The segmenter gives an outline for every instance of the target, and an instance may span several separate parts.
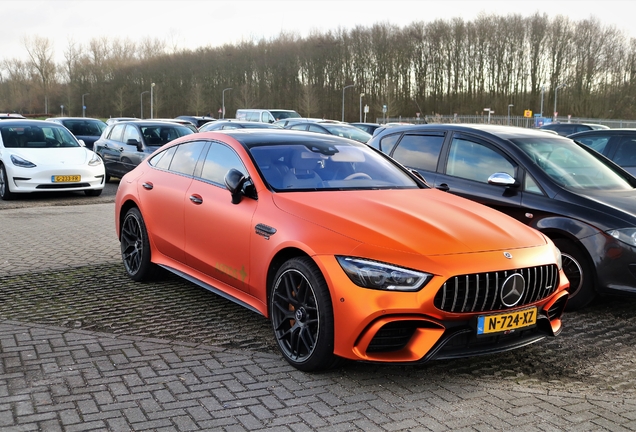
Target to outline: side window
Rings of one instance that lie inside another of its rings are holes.
[[[172,160],[178,146],[173,146],[164,151],[161,152],[152,157],[149,161],[149,164],[157,168],[168,170],[170,166]]]
[[[247,171],[237,154],[230,148],[222,144],[215,142],[211,144],[204,161],[201,177],[203,179],[225,187],[224,184],[224,180],[225,176],[230,169],[234,168],[246,175]]]
[[[603,153],[607,145],[610,140],[610,136],[584,136],[586,137],[574,138],[574,139],[584,144],[601,153]]]
[[[429,171],[436,171],[437,164],[439,156],[444,140],[444,136],[414,135],[405,135],[400,142],[394,151],[393,157],[404,165],[418,169]]]
[[[169,167],[170,171],[190,176],[193,175],[196,164],[205,145],[205,142],[201,141],[196,141],[178,145]]]
[[[393,134],[385,137],[380,140],[380,146],[379,150],[380,150],[390,155],[392,151],[397,142],[401,136],[401,134]]]
[[[124,132],[122,142],[127,143],[129,139],[134,139],[141,143],[141,137],[139,132],[135,127],[131,125],[127,125]]]
[[[307,130],[307,126],[303,124],[299,124],[301,125],[293,125],[289,128],[292,130]]]
[[[515,168],[504,156],[492,149],[479,143],[458,138],[452,140],[447,166],[446,174],[453,176],[485,183],[487,183],[488,177],[497,172],[505,172],[515,177]]]
[[[537,194],[543,195],[543,192],[534,179],[527,171],[525,176],[524,183],[524,191]]]
[[[613,158],[614,162],[621,166],[630,167],[636,166],[636,137],[624,136],[626,137],[622,137],[615,154]]]
[[[112,129],[109,135],[109,139],[113,140],[114,141],[123,142],[123,138],[122,140],[124,130],[126,125],[124,124],[116,124]]]

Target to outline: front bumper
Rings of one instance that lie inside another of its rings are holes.
[[[334,313],[334,354],[345,358],[373,362],[414,363],[439,359],[463,357],[486,354],[514,349],[560,333],[562,324],[561,319],[568,297],[567,290],[569,283],[562,271],[558,271],[558,283],[545,296],[519,306],[504,309],[452,312],[441,310],[435,306],[435,297],[450,276],[436,276],[425,288],[417,292],[397,292],[373,290],[357,287],[348,279],[335,260],[328,257],[319,257],[318,262],[330,286]],[[493,336],[477,335],[477,317],[501,312],[510,313],[533,307],[537,308],[537,326],[497,334]],[[497,253],[492,256],[484,256],[484,262],[492,261]],[[515,254],[521,258],[523,253],[531,255],[533,251],[519,252]],[[550,264],[549,259],[539,263],[534,259],[534,264]],[[457,261],[457,257],[447,257],[448,262]],[[486,267],[475,265],[474,269]]]

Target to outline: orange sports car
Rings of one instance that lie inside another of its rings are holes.
[[[116,224],[124,266],[129,276],[137,282],[152,277],[160,266],[269,318],[283,358],[298,369],[309,371],[331,367],[340,359],[398,363],[417,362],[499,352],[523,346],[561,332],[561,316],[566,305],[568,281],[561,268],[560,252],[546,236],[499,212],[473,202],[431,188],[417,176],[387,156],[363,144],[335,136],[284,130],[236,130],[188,135],[163,146],[121,179],[116,198]]]

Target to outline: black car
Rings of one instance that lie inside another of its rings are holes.
[[[372,135],[354,126],[344,123],[335,123],[328,121],[307,121],[305,122],[291,123],[284,127],[285,129],[298,130],[334,135],[355,140],[359,142],[366,143],[371,137]]]
[[[205,124],[216,120],[215,118],[208,116],[192,116],[182,115],[175,118],[178,119],[185,120],[189,121],[198,128]]]
[[[270,123],[254,122],[247,121],[229,120],[217,120],[219,121],[211,122],[205,124],[199,128],[199,132],[215,131],[219,130],[240,129],[246,128],[255,129],[282,129],[282,126],[275,125]]]
[[[534,130],[505,126],[436,124],[417,126],[399,126],[385,129],[373,137],[368,144],[391,155],[398,161],[422,175],[431,186],[482,203],[506,213],[540,231],[552,239],[562,252],[564,270],[570,281],[569,311],[585,307],[599,294],[636,294],[636,178],[594,150],[567,138]]]
[[[106,183],[113,177],[120,178],[135,167],[150,154],[163,145],[179,137],[194,133],[191,129],[180,124],[153,120],[138,120],[134,121],[123,121],[111,124],[104,131],[102,135],[94,144],[93,150],[103,159],[106,173]]]
[[[101,120],[93,118],[81,117],[57,117],[45,119],[49,121],[64,125],[78,140],[83,141],[87,148],[93,149],[94,143],[100,137],[107,126],[107,124]]]
[[[592,148],[610,159],[632,174],[636,176],[636,129],[622,128],[617,129],[597,130],[592,130],[580,132],[570,135],[568,137]]]
[[[560,135],[565,136],[578,132],[582,131],[604,129],[609,129],[607,126],[599,124],[583,123],[564,123],[554,122],[541,126],[540,129],[553,131]]]

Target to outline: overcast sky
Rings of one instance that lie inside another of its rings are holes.
[[[283,32],[306,36],[312,31],[326,31],[330,29],[366,26],[384,22],[404,26],[416,21],[450,20],[453,16],[473,21],[480,13],[503,15],[516,13],[526,16],[539,12],[552,16],[563,15],[575,21],[596,17],[603,25],[612,25],[636,38],[636,26],[633,21],[635,0],[598,0],[594,1],[556,0],[551,1],[537,0],[480,0],[411,0],[365,0],[325,0],[321,1],[297,0],[233,0],[229,1],[215,0],[112,0],[108,1],[94,0],[69,1],[65,0],[0,0],[0,60],[15,58],[26,59],[23,38],[35,35],[48,38],[54,43],[56,61],[61,61],[69,40],[86,44],[91,38],[102,37],[128,39],[137,42],[147,37],[165,40],[171,46],[194,49],[201,46],[218,46],[227,43],[274,38]]]

